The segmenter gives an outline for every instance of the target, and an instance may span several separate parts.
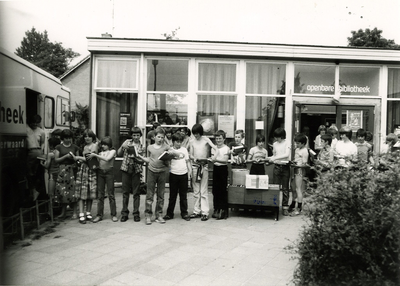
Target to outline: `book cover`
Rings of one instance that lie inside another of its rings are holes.
[[[232,149],[235,154],[237,154],[241,153],[245,151],[245,146],[241,145],[239,146],[233,146]]]
[[[99,168],[99,162],[97,158],[93,158],[86,161],[86,162],[88,166],[91,170],[94,170]]]
[[[129,157],[137,157],[138,155],[138,153],[135,146],[129,146],[127,150]]]
[[[158,160],[166,161],[170,160],[174,158],[174,155],[169,153],[168,151],[164,151],[158,158]]]

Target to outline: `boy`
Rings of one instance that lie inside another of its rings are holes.
[[[217,146],[219,152],[213,156],[212,156],[211,160],[214,164],[213,171],[213,184],[212,188],[213,198],[214,212],[212,216],[213,218],[222,219],[226,219],[228,216],[228,207],[227,188],[228,168],[227,164],[229,159],[230,150],[229,147],[224,144],[226,136],[226,134],[223,130],[219,130],[214,134]]]
[[[356,135],[356,136],[358,140],[359,141],[354,144],[357,146],[358,153],[358,160],[366,164],[369,163],[373,164],[374,163],[372,153],[372,146],[367,142],[365,140],[367,133],[364,129],[361,128],[357,130]]]
[[[189,222],[190,218],[188,214],[187,192],[188,188],[188,180],[191,178],[192,170],[188,152],[186,148],[181,146],[183,139],[181,133],[176,133],[172,135],[173,149],[177,153],[171,161],[171,165],[169,178],[170,192],[169,205],[168,203],[167,213],[164,217],[164,220],[168,220],[173,219],[174,215],[174,210],[178,194],[179,192],[180,204],[181,218]]]
[[[296,145],[294,162],[295,162],[294,172],[295,178],[294,178],[296,194],[297,198],[292,200],[292,202],[289,208],[289,212],[291,216],[295,216],[300,214],[302,210],[303,189],[305,189],[305,178],[306,180],[305,173],[306,175],[305,168],[309,165],[307,165],[309,153],[306,147],[307,141],[307,137],[303,134],[296,135],[294,140]],[[297,209],[295,209],[295,204],[297,200]]]
[[[289,205],[289,186],[290,170],[290,166],[283,161],[289,161],[291,149],[290,144],[286,140],[286,131],[282,128],[278,128],[274,130],[273,135],[275,141],[273,144],[273,155],[267,159],[275,164],[273,172],[273,184],[280,184],[282,188],[282,195],[283,193],[282,202],[282,212],[285,217],[289,215],[288,209]]]
[[[118,150],[117,153],[118,156],[123,156],[123,159],[120,170],[122,171],[122,191],[123,197],[121,215],[120,222],[126,222],[128,219],[129,212],[128,208],[130,192],[132,189],[133,195],[133,217],[135,222],[139,222],[140,220],[139,208],[140,204],[140,179],[142,171],[143,160],[130,154],[129,149],[134,148],[138,151],[139,155],[144,153],[144,149],[140,141],[141,135],[142,137],[142,132],[140,128],[135,126],[131,130],[131,135],[132,139],[127,139],[121,146]]]
[[[201,217],[201,221],[207,221],[209,217],[208,188],[208,159],[210,152],[210,147],[214,149],[217,153],[218,151],[217,147],[213,144],[209,138],[203,136],[204,132],[203,128],[201,124],[195,124],[192,128],[192,132],[194,139],[190,141],[190,145],[189,156],[192,161],[192,184],[194,201],[194,208],[193,213],[189,216],[192,218],[196,218]]]
[[[234,138],[235,142],[228,145],[231,150],[231,158],[232,168],[247,168],[246,161],[247,148],[242,142],[244,138],[244,131],[240,129],[235,131],[235,133]]]
[[[172,128],[168,128],[170,127],[166,128],[165,129],[165,143],[170,146],[173,147],[172,134]]]
[[[168,161],[163,161],[158,159],[165,151],[169,151],[171,147],[164,143],[165,132],[163,128],[159,127],[154,130],[155,137],[154,138],[155,143],[149,146],[147,150],[147,157],[145,157],[138,155],[139,158],[148,163],[147,184],[146,204],[145,213],[145,221],[146,225],[152,225],[151,215],[152,217],[152,206],[154,198],[155,188],[157,184],[157,200],[155,212],[155,221],[162,224],[166,222],[165,221],[162,216],[162,214],[164,203],[164,198],[166,178],[166,172],[169,167]]]

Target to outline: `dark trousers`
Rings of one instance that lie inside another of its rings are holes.
[[[174,211],[178,194],[179,194],[181,217],[188,215],[188,204],[187,200],[188,182],[188,174],[178,175],[170,173],[169,177],[169,181],[170,193],[169,202],[167,210],[167,215],[173,218],[174,216]]]
[[[140,198],[140,173],[130,174],[124,171],[122,171],[122,183],[123,203],[123,207],[121,211],[121,215],[124,216],[128,216],[129,212],[128,208],[129,202],[130,191],[132,190],[133,192],[133,214],[139,214]]]
[[[273,172],[274,177],[273,182],[275,184],[280,184],[282,191],[283,195],[282,200],[282,206],[284,207],[288,207],[289,205],[289,187],[290,171],[290,167],[285,165],[275,165]]]
[[[109,198],[110,212],[111,216],[116,216],[116,204],[114,190],[114,175],[112,167],[111,169],[107,170],[105,170],[99,169],[97,175],[97,187],[98,197],[97,216],[98,216],[102,217],[104,213],[104,204],[105,188],[107,188],[108,200]]]
[[[228,166],[226,165],[218,166],[214,165],[213,172],[213,184],[212,188],[213,198],[214,210],[221,210],[219,209],[226,210],[228,207],[227,186],[228,170]]]

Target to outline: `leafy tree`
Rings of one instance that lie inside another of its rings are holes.
[[[395,44],[394,40],[391,40],[381,37],[382,31],[375,28],[371,30],[367,28],[365,31],[361,29],[357,31],[351,31],[352,36],[347,38],[348,42],[348,46],[359,47],[368,47],[387,48],[400,49],[400,45]]]
[[[61,42],[50,42],[47,32],[46,30],[44,33],[38,32],[33,26],[32,29],[25,32],[25,36],[21,42],[21,46],[17,48],[15,54],[26,60],[50,73],[56,77],[58,77],[67,71],[69,63],[76,57],[81,55],[73,51],[69,48],[67,49],[63,47]]]
[[[165,33],[161,34],[166,40],[178,40],[180,39],[176,36],[178,31],[181,28],[179,27],[169,33]]]

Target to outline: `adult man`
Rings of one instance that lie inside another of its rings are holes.
[[[38,180],[42,181],[45,178],[40,178],[40,176],[37,176],[38,170],[40,163],[37,157],[43,157],[44,149],[45,136],[45,132],[40,128],[40,124],[42,119],[39,115],[34,115],[28,119],[27,134],[27,148],[28,152],[27,157],[27,172],[28,186],[30,193],[30,195],[35,201],[40,193],[37,189],[38,185]]]

